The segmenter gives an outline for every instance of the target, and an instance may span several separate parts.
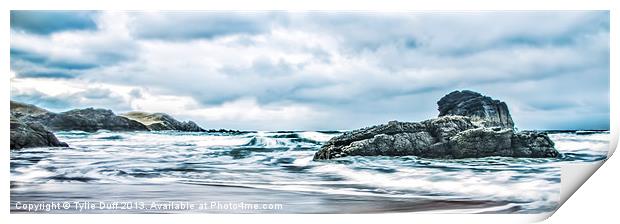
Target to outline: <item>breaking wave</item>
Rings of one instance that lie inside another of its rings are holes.
[[[558,158],[509,158],[495,157],[453,160],[425,159],[412,156],[394,157],[349,157],[328,161],[312,161],[313,155],[323,144],[340,132],[293,131],[277,132],[255,132],[239,134],[166,132],[112,132],[102,131],[93,133],[79,132],[57,132],[57,137],[69,144],[71,148],[32,148],[11,152],[11,200],[56,200],[63,196],[96,200],[112,200],[125,191],[122,197],[127,199],[176,200],[214,200],[222,197],[227,200],[276,200],[297,201],[296,206],[289,206],[289,212],[373,211],[369,210],[343,210],[341,200],[362,207],[375,203],[384,203],[388,211],[402,211],[403,207],[389,207],[394,204],[407,202],[411,211],[433,210],[438,212],[457,211],[459,207],[434,207],[419,209],[424,200],[438,200],[452,202],[479,202],[481,206],[466,212],[509,212],[528,213],[551,212],[558,206],[560,185],[560,165],[605,160],[609,146],[609,132],[581,134],[569,133],[550,134],[562,156]]]

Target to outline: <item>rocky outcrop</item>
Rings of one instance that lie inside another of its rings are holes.
[[[92,132],[99,130],[120,131],[145,131],[149,129],[146,126],[133,120],[123,117],[115,115],[111,110],[103,109],[85,108],[87,109],[77,109],[59,113],[51,119],[41,122],[52,130],[59,131],[77,130],[81,131]]]
[[[89,132],[93,132],[98,130],[121,131],[151,131],[172,130],[192,132],[204,132],[207,131],[191,121],[181,122],[166,114],[160,113],[130,112],[119,116],[113,113],[111,110],[90,108],[82,109],[77,109],[59,113],[54,113],[32,105],[11,101],[11,115],[22,121],[39,123],[53,131],[69,131],[76,130]]]
[[[437,103],[438,104],[439,116],[456,115],[471,117],[473,122],[488,127],[514,128],[514,124],[509,112],[508,108],[505,102],[502,102],[483,95],[479,93],[467,90],[461,91],[454,91],[441,98]]]
[[[34,147],[69,147],[66,143],[59,141],[54,134],[47,130],[46,130],[44,126],[38,123],[34,122],[23,122],[12,116],[11,115],[10,122],[10,149],[18,149]]]
[[[43,125],[52,131],[69,131],[74,130],[92,132],[99,130],[122,131],[145,131],[149,129],[146,126],[136,121],[123,117],[115,115],[111,110],[89,108],[72,110],[60,113],[54,113],[37,107],[33,105],[25,104],[11,101],[11,115],[20,120],[26,122],[36,122]]]
[[[49,114],[50,112],[46,110],[33,105],[14,101],[10,101],[10,110],[11,114],[33,115],[34,116]]]
[[[256,133],[256,131],[244,131],[228,129],[210,129],[205,131],[205,132],[214,133],[220,133],[227,134],[238,135],[252,133]]]
[[[314,156],[314,160],[330,159],[348,156],[416,156],[428,158],[442,158],[446,159],[473,158],[493,156],[516,157],[555,157],[559,155],[558,151],[554,148],[554,144],[545,133],[527,131],[523,132],[515,132],[506,104],[474,92],[468,91],[456,91],[442,98],[438,104],[440,108],[440,117],[418,122],[404,122],[392,121],[387,124],[379,125],[352,131],[330,139]]]
[[[111,110],[90,108],[82,109],[77,109],[59,113],[54,113],[36,106],[14,101],[10,101],[11,117],[11,149],[17,149],[29,147],[62,146],[66,147],[67,144],[59,141],[51,131],[79,131],[94,132],[99,130],[122,131],[176,130],[181,131],[201,132],[206,131],[191,121],[185,122],[180,122],[168,115],[160,113],[151,114],[134,112],[121,116],[115,115]]]
[[[205,130],[192,121],[187,121],[183,122],[179,121],[168,115],[163,113],[156,113],[134,112],[131,112],[120,115],[122,116],[141,123],[146,126],[149,130],[156,131],[171,130],[191,132],[205,132]]]

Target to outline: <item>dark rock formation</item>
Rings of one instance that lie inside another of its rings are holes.
[[[145,125],[130,119],[115,115],[111,110],[101,109],[87,108],[85,109],[77,109],[64,112],[58,114],[51,119],[42,121],[42,123],[52,130],[62,131],[75,130],[90,132],[93,132],[99,130],[122,131],[144,131],[149,129]]]
[[[28,104],[12,101],[10,101],[10,110],[11,118],[24,122],[29,123],[40,123],[43,121],[49,120],[56,116],[56,114],[41,108]]]
[[[183,122],[179,121],[168,115],[163,113],[156,113],[132,112],[118,116],[114,114],[111,110],[90,108],[82,109],[77,109],[59,113],[54,113],[32,105],[11,101],[11,115],[22,121],[32,122],[36,122],[40,123],[52,131],[68,131],[75,130],[91,132],[99,130],[122,131],[147,131],[152,130],[156,131],[165,130],[172,130],[194,132],[202,132],[206,131],[195,123],[191,121]]]
[[[228,129],[210,129],[205,131],[205,132],[214,133],[220,133],[227,134],[238,135],[250,133],[254,133],[257,131],[244,131]]]
[[[166,114],[162,113],[153,113],[153,114],[142,112],[129,112],[120,116],[122,116],[139,122],[146,126],[150,130],[154,131],[171,130],[193,132],[205,132],[205,130],[192,121],[181,122]]]
[[[493,156],[516,157],[555,157],[559,155],[553,143],[545,133],[533,132],[515,132],[506,104],[470,91],[456,91],[442,98],[438,104],[440,108],[440,117],[418,122],[404,122],[392,121],[387,124],[374,126],[345,133],[329,140],[314,156],[314,160],[330,159],[348,156],[401,156],[410,155],[428,158],[443,158],[447,159],[484,157]]]
[[[110,110],[89,108],[72,110],[60,113],[54,113],[33,105],[10,101],[11,117],[11,149],[17,149],[27,147],[60,146],[68,146],[65,143],[58,141],[51,131],[70,131],[74,130],[90,132],[94,132],[99,130],[122,131],[174,130],[184,131],[201,132],[206,131],[192,121],[184,122],[180,122],[168,115],[160,113],[150,114],[134,112],[123,116],[117,116]]]
[[[142,131],[149,129],[142,124],[133,120],[123,117],[115,115],[111,110],[89,108],[72,110],[60,113],[54,113],[37,107],[32,105],[11,101],[11,115],[20,121],[29,122],[36,122],[41,124],[51,131],[68,131],[75,130],[91,132],[99,130],[122,131]]]
[[[38,123],[34,122],[23,122],[12,116],[11,115],[10,122],[10,149],[18,149],[34,147],[69,147],[66,143],[60,141],[56,138],[54,134],[46,130],[44,126]]]
[[[46,114],[51,113],[51,112],[33,105],[14,101],[10,101],[10,112],[12,113],[33,115],[33,116]]]
[[[375,126],[345,133],[331,139],[315,154],[314,159],[329,159],[347,156],[357,155],[366,156],[377,156],[381,155],[390,156],[419,155],[420,151],[428,147],[435,142],[434,138],[429,132],[425,131],[426,127],[421,123],[415,123],[391,121],[388,124]]]
[[[510,129],[492,128],[477,128],[463,131],[459,133],[442,146],[449,149],[450,158],[460,158],[483,157],[493,156],[538,158],[539,157],[556,157],[560,154],[554,147],[554,143],[550,140],[547,134],[535,132],[520,132],[516,133]]]
[[[478,123],[486,127],[493,127],[498,126],[504,128],[514,128],[514,124],[507,107],[506,103],[484,96],[479,93],[467,90],[461,91],[454,91],[443,97],[438,102],[439,117],[449,115],[458,115],[471,117],[474,123]]]
[[[554,148],[554,142],[550,139],[546,133],[533,131],[523,131],[515,134],[511,140],[513,150],[513,157],[555,157],[559,156],[559,152]]]

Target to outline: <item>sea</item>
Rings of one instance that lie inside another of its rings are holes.
[[[55,133],[60,140],[68,143],[70,148],[32,148],[10,151],[10,193],[11,213],[234,213],[378,213],[401,212],[437,213],[549,213],[559,207],[562,165],[590,163],[607,159],[610,136],[609,131],[561,131],[548,133],[562,155],[557,158],[514,158],[494,157],[470,159],[429,159],[412,156],[392,157],[367,157],[355,156],[326,161],[313,161],[313,154],[329,139],[340,134],[340,131],[294,131],[226,133],[222,132],[208,132],[200,133],[165,131],[157,132],[121,132],[99,131],[94,133],[72,131]]]

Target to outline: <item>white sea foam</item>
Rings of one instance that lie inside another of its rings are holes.
[[[312,161],[313,155],[325,141],[336,135],[310,131],[277,133],[271,132],[260,132],[235,135],[215,133],[145,132],[101,132],[92,133],[76,132],[58,133],[60,140],[68,142],[71,147],[60,149],[35,148],[11,152],[11,169],[12,193],[17,192],[22,196],[49,191],[49,195],[57,195],[53,183],[67,187],[67,191],[77,195],[97,198],[99,194],[93,187],[102,184],[113,186],[155,185],[161,187],[162,191],[150,192],[136,192],[122,197],[148,198],[155,200],[189,196],[170,185],[179,184],[229,186],[309,194],[317,197],[334,198],[346,196],[398,199],[424,199],[494,201],[509,202],[505,205],[458,211],[473,212],[497,211],[517,207],[519,212],[533,212],[548,211],[556,205],[559,198],[561,164],[597,161],[605,158],[609,134],[576,135],[563,133],[550,135],[556,144],[557,149],[566,156],[559,158],[502,158],[498,157],[455,160],[426,159],[414,157],[349,157],[331,161]],[[266,201],[273,195],[266,194],[255,196]],[[241,195],[231,194],[226,196],[233,200]]]
[[[431,169],[417,168],[419,169],[399,168],[397,172],[391,173],[380,173],[376,172],[355,170],[343,164],[332,164],[324,166],[316,167],[314,171],[320,173],[337,174],[351,181],[381,188],[393,190],[416,191],[421,193],[456,196],[464,198],[479,198],[501,200],[523,201],[540,200],[556,200],[552,195],[557,195],[559,188],[558,183],[542,180],[530,180],[526,182],[516,181],[510,181],[510,179],[516,172],[504,171],[485,174],[475,173],[468,170],[450,173]]]
[[[607,133],[599,133],[595,134],[584,135],[564,134],[553,134],[549,137],[554,141],[557,148],[563,151],[575,151],[580,150],[599,151],[603,151],[605,152],[609,150],[609,143],[610,135]]]
[[[326,142],[330,139],[338,135],[339,134],[327,134],[319,132],[309,131],[305,131],[298,134],[303,138],[304,138],[312,140],[319,142]]]

